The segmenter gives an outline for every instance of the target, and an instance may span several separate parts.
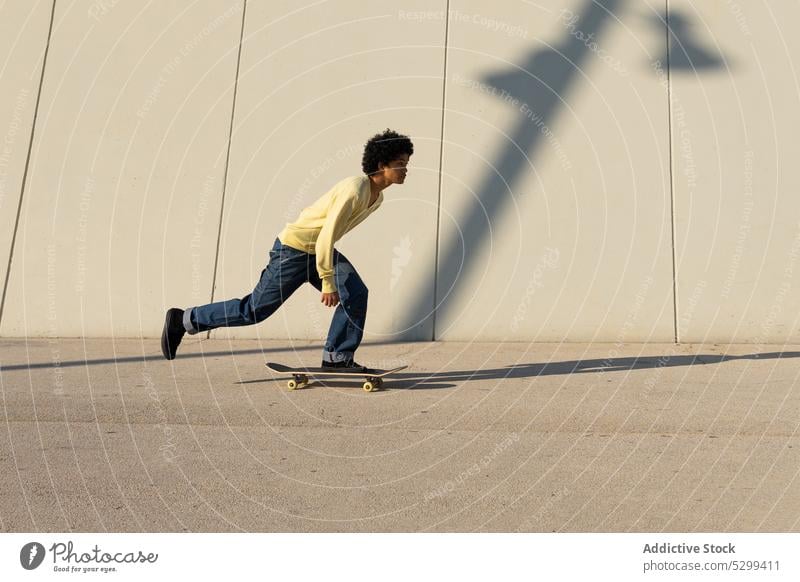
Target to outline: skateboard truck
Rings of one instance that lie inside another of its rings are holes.
[[[371,392],[376,390],[380,390],[383,384],[382,378],[370,376],[367,376],[362,386],[363,390],[367,392]],[[302,388],[309,383],[309,377],[304,374],[298,374],[287,382],[287,389],[292,390]]]

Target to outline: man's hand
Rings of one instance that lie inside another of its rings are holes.
[[[338,292],[328,293],[323,292],[322,295],[321,302],[327,307],[336,307],[339,303],[339,296]]]

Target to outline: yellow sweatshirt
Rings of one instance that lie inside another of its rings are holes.
[[[349,177],[342,180],[312,205],[304,209],[296,221],[288,224],[278,236],[282,244],[310,254],[315,254],[317,271],[322,283],[322,292],[331,293],[337,290],[334,280],[333,251],[335,242],[361,222],[382,204],[383,196],[381,191],[375,202],[369,207],[369,201],[371,196],[370,181],[366,175]]]

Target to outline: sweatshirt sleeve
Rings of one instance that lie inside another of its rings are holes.
[[[315,244],[316,264],[319,277],[322,281],[322,293],[332,293],[337,291],[334,276],[333,254],[334,244],[343,234],[354,209],[356,198],[354,194],[342,192],[335,196],[329,209],[324,223]]]

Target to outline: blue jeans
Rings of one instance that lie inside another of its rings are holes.
[[[258,323],[269,317],[304,283],[311,283],[317,290],[322,291],[322,282],[316,270],[316,255],[303,252],[283,244],[276,237],[266,268],[262,270],[260,278],[253,291],[245,297],[198,306],[184,311],[183,325],[190,335],[220,327],[229,327],[251,325]],[[341,300],[333,316],[323,353],[323,361],[334,362],[353,359],[355,352],[362,340],[366,318],[368,290],[353,266],[344,255],[334,249],[334,280]]]

